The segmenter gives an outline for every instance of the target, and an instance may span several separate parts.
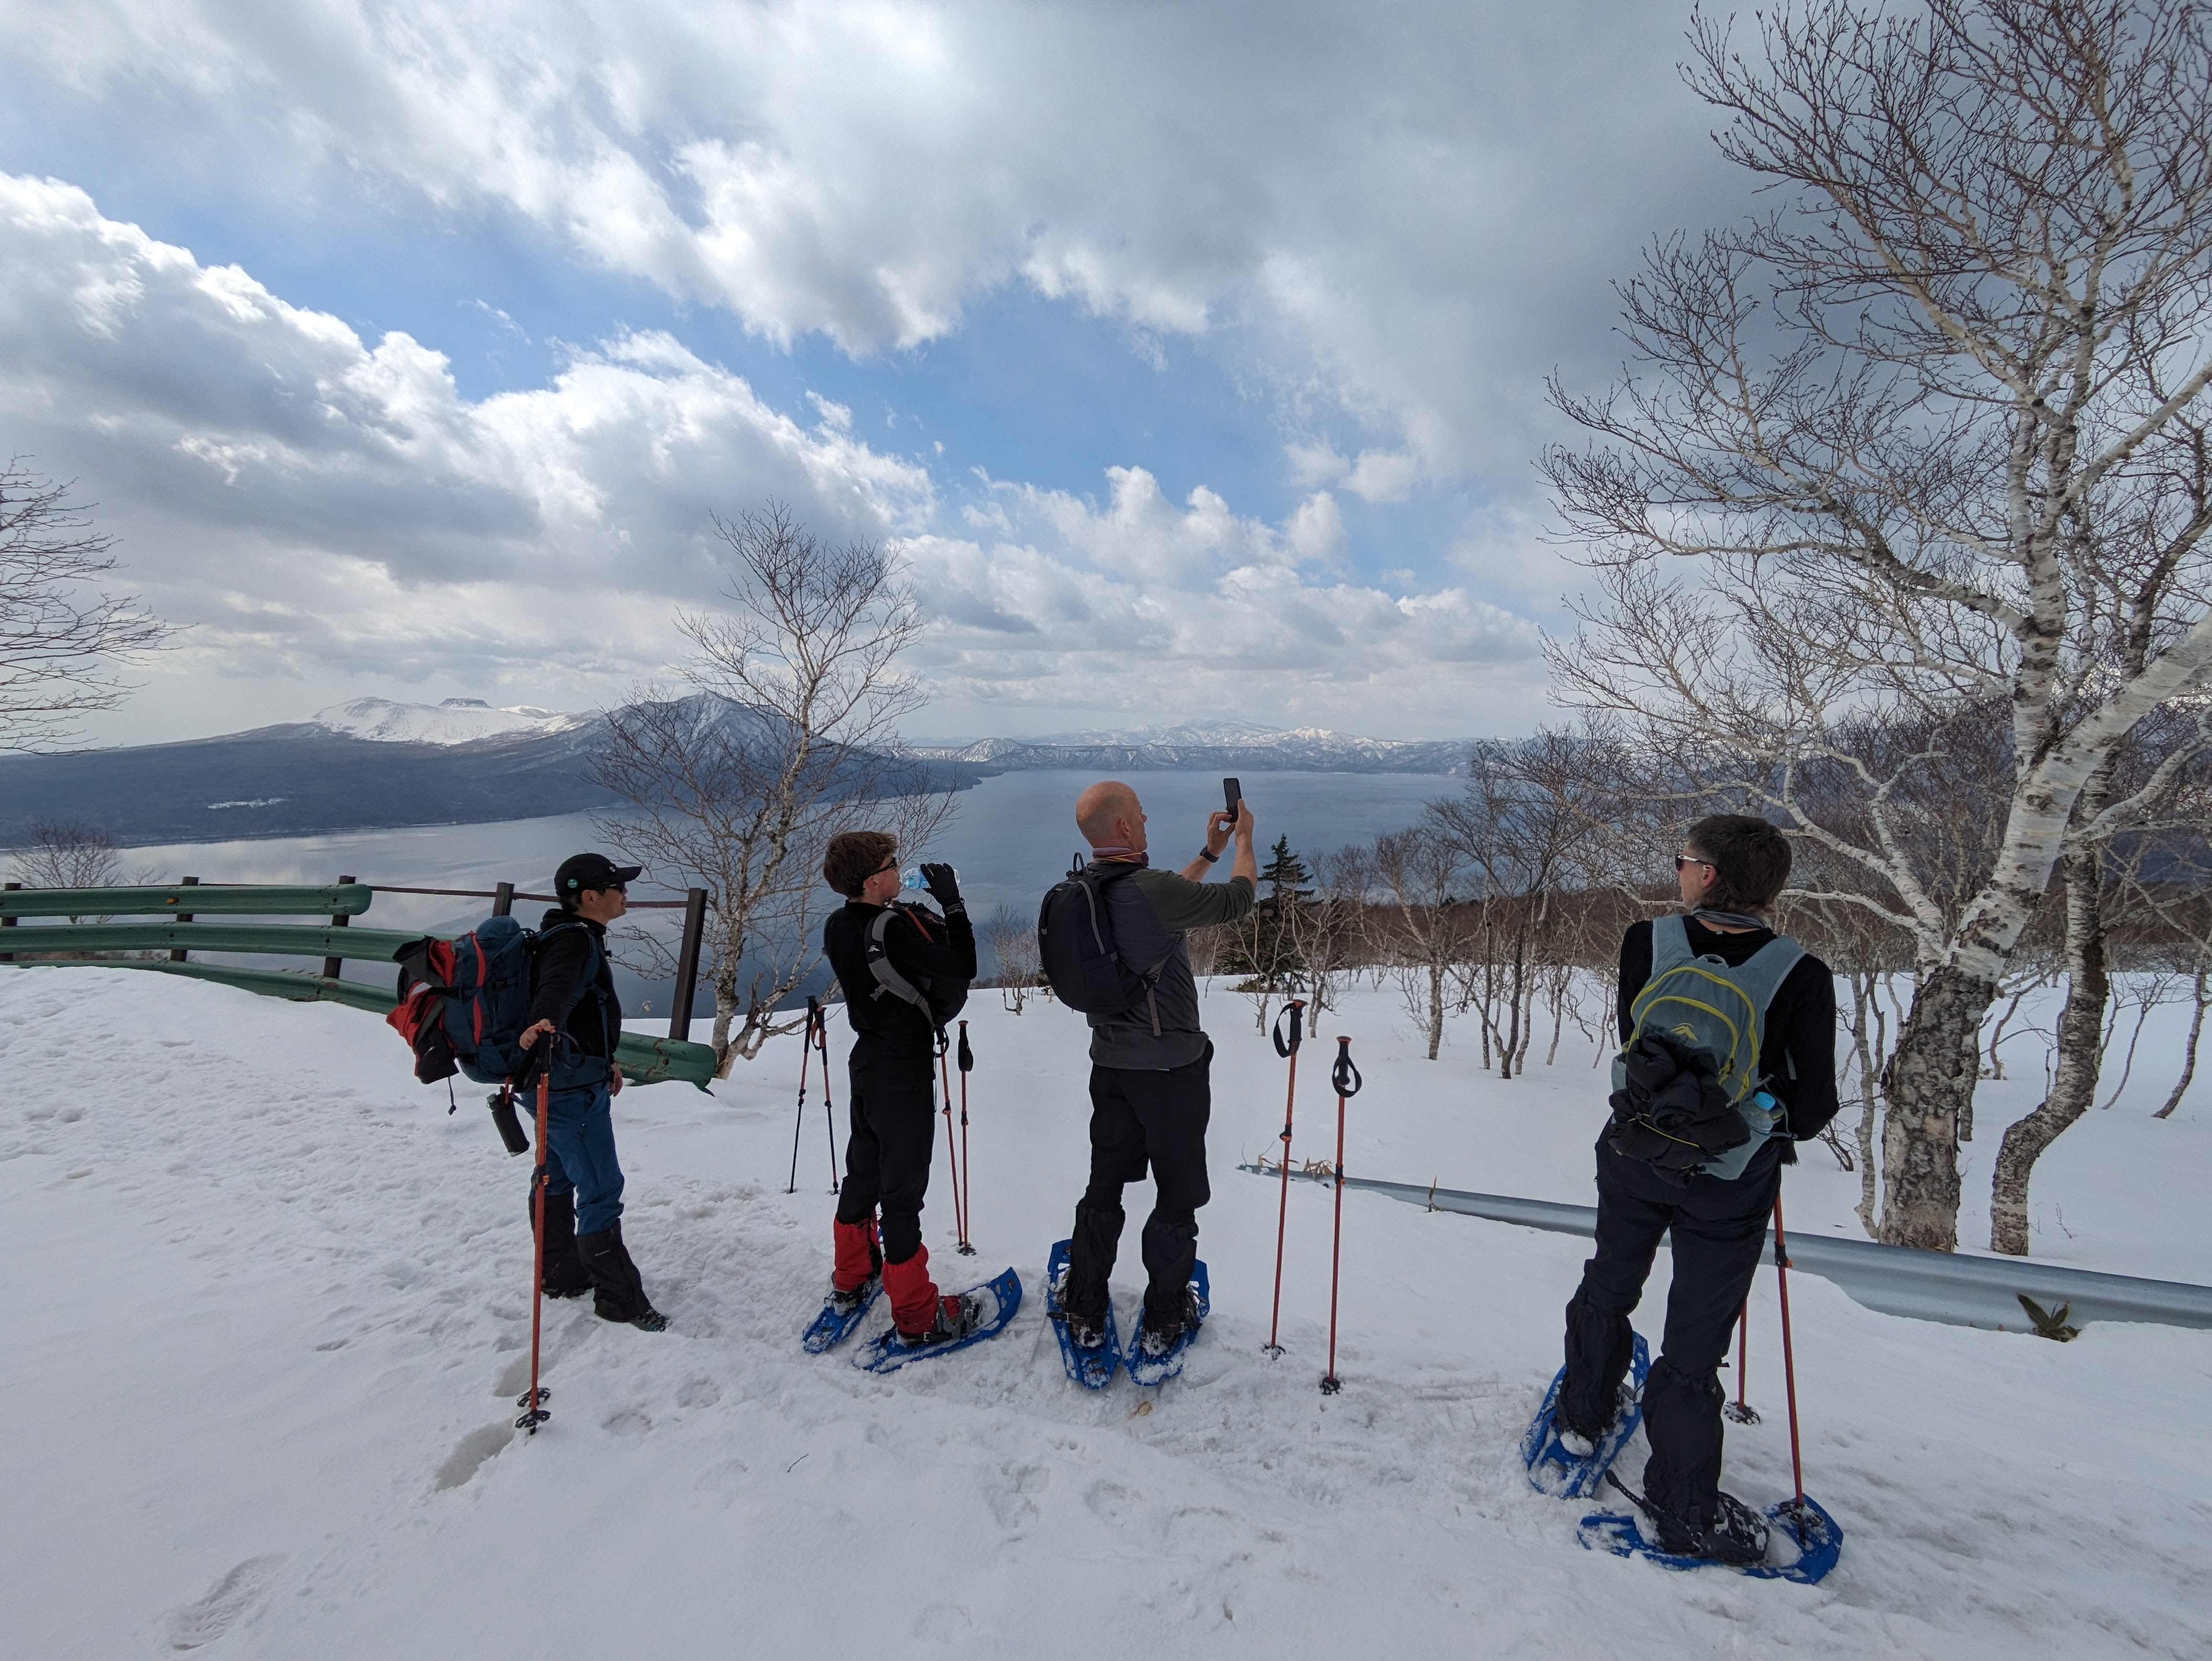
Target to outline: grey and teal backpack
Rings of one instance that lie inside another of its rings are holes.
[[[1732,966],[1718,957],[1692,954],[1683,918],[1673,915],[1653,921],[1651,973],[1630,1004],[1633,1026],[1613,1062],[1613,1082],[1617,1103],[1629,1084],[1628,1054],[1646,1033],[1661,1033],[1684,1050],[1705,1052],[1718,1067],[1717,1086],[1735,1108],[1750,1132],[1748,1139],[1698,1165],[1697,1171],[1724,1180],[1737,1178],[1778,1125],[1782,1109],[1763,1088],[1766,1080],[1759,1071],[1766,1012],[1779,986],[1806,953],[1800,944],[1784,935],[1767,943],[1741,965]]]

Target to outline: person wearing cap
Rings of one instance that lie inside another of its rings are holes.
[[[824,849],[823,879],[848,902],[824,921],[823,950],[840,983],[855,1039],[848,1062],[851,1135],[833,1230],[832,1307],[847,1313],[869,1301],[879,1278],[901,1341],[914,1348],[963,1337],[975,1329],[986,1305],[976,1293],[944,1294],[931,1276],[921,1224],[933,1149],[939,1043],[944,1027],[962,1008],[978,964],[973,929],[951,866],[926,863],[919,867],[943,915],[897,901],[902,885],[896,838],[883,831],[859,830],[834,835]]]
[[[611,1120],[611,1098],[624,1084],[614,1058],[623,1024],[605,942],[606,926],[626,913],[626,886],[641,867],[617,866],[599,854],[583,853],[565,861],[556,872],[555,891],[561,904],[544,916],[533,963],[530,1023],[520,1037],[526,1049],[551,1043],[551,1080],[544,1155],[547,1171],[543,1283],[548,1296],[574,1296],[592,1289],[596,1313],[602,1318],[659,1332],[668,1323],[649,1301],[621,1234],[623,1176],[617,1159]]]

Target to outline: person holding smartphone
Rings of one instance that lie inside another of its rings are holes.
[[[1187,931],[1243,918],[1255,904],[1255,820],[1239,794],[1208,818],[1201,849],[1178,872],[1152,867],[1146,814],[1132,787],[1108,780],[1085,789],[1076,805],[1076,819],[1098,873],[1115,949],[1122,963],[1152,981],[1152,998],[1127,1011],[1091,1014],[1090,1183],[1076,1209],[1066,1282],[1060,1299],[1072,1342],[1091,1349],[1103,1343],[1109,1282],[1125,1219],[1121,1201],[1124,1184],[1152,1174],[1157,1201],[1141,1236],[1147,1283],[1139,1348],[1155,1355],[1170,1349],[1191,1317],[1189,1284],[1197,1253],[1196,1211],[1210,1199],[1204,1141],[1210,1112],[1211,1043],[1200,1026],[1197,989],[1188,956]],[[1233,837],[1237,850],[1226,884],[1206,883]]]

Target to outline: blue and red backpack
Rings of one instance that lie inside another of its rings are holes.
[[[580,923],[562,923],[539,934],[504,916],[490,917],[453,941],[427,936],[398,950],[399,1003],[386,1019],[414,1050],[417,1080],[427,1084],[449,1078],[457,1071],[478,1084],[505,1084],[521,1077],[533,1056],[518,1042],[527,1024],[533,995],[532,970],[537,952],[546,940]],[[596,964],[579,982],[587,987],[597,972]]]

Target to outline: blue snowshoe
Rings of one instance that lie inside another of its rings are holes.
[[[1522,1441],[1522,1453],[1533,1488],[1553,1497],[1582,1499],[1594,1495],[1619,1453],[1640,1424],[1644,1389],[1651,1365],[1647,1343],[1639,1333],[1633,1335],[1630,1376],[1623,1384],[1621,1403],[1613,1421],[1590,1455],[1578,1458],[1561,1445],[1554,1415],[1565,1378],[1564,1366],[1555,1376]]]
[[[1180,1375],[1187,1353],[1210,1311],[1210,1283],[1206,1263],[1201,1260],[1194,1262],[1188,1289],[1188,1315],[1182,1329],[1170,1347],[1155,1354],[1146,1350],[1144,1323],[1140,1315],[1127,1347],[1126,1363],[1131,1377],[1139,1386],[1156,1387]]]
[[[872,1372],[889,1374],[914,1361],[945,1355],[997,1335],[1012,1320],[1022,1300],[1022,1287],[1016,1271],[1010,1268],[991,1281],[960,1294],[963,1306],[963,1326],[955,1333],[911,1342],[902,1337],[894,1325],[855,1354],[854,1366]]]
[[[872,1275],[853,1294],[840,1293],[833,1288],[802,1337],[803,1348],[809,1354],[822,1354],[842,1342],[866,1316],[882,1290],[880,1275]]]
[[[1073,1342],[1065,1320],[1061,1299],[1069,1263],[1071,1241],[1062,1240],[1051,1248],[1047,1271],[1047,1312],[1058,1340],[1067,1378],[1090,1390],[1102,1390],[1110,1383],[1119,1360],[1120,1345],[1115,1312],[1109,1299],[1105,1312],[1103,1342],[1096,1347],[1079,1346]]]
[[[1646,1560],[1672,1570],[1728,1568],[1752,1578],[1787,1580],[1805,1585],[1818,1584],[1838,1561],[1843,1535],[1839,1525],[1817,1501],[1806,1498],[1783,1500],[1762,1513],[1768,1530],[1765,1560],[1749,1563],[1729,1563],[1711,1558],[1668,1553],[1646,1538],[1633,1512],[1601,1512],[1584,1517],[1578,1527],[1577,1540],[1587,1548]]]

